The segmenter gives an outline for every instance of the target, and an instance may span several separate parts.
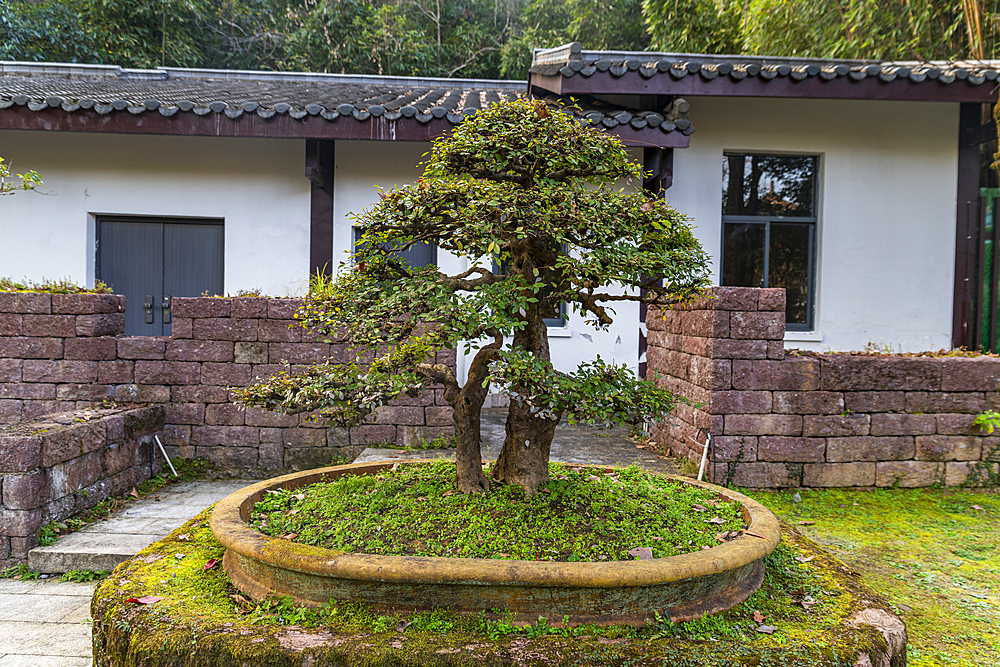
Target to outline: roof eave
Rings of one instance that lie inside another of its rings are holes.
[[[883,80],[877,77],[870,77],[858,81],[845,76],[826,80],[814,76],[798,80],[788,77],[776,77],[769,80],[757,77],[748,77],[738,80],[722,76],[707,79],[697,74],[688,74],[678,79],[665,72],[646,78],[637,71],[629,71],[618,77],[607,72],[597,72],[589,76],[575,76],[531,74],[531,85],[560,95],[675,95],[687,97],[714,96],[834,99],[996,103],[998,99],[998,85],[994,82],[975,85],[966,81],[954,81],[948,84],[931,81],[916,83],[907,79]]]
[[[406,117],[395,120],[371,117],[361,121],[346,116],[332,121],[311,114],[297,120],[288,115],[276,115],[266,119],[254,114],[244,114],[232,119],[221,112],[198,115],[191,113],[177,113],[169,117],[153,112],[135,115],[125,110],[103,114],[90,110],[65,111],[57,107],[33,111],[26,106],[15,105],[0,111],[0,129],[166,135],[260,138],[414,141],[428,142],[452,130],[457,125],[446,118],[434,118],[426,122]],[[626,125],[602,129],[618,137],[628,146],[687,148],[690,138],[682,132],[664,132],[655,128],[636,129]]]

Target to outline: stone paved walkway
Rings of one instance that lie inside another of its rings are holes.
[[[92,664],[90,606],[95,584],[63,582],[56,577],[31,581],[0,579],[0,667],[88,667]]]

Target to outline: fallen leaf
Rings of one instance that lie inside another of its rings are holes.
[[[767,539],[762,535],[754,532],[748,531],[744,529],[744,530],[741,531],[743,534],[748,535],[762,539]]]
[[[163,558],[163,554],[152,554],[144,556],[139,557],[136,559],[145,563],[150,564],[157,562]]]
[[[212,558],[205,563],[203,567],[203,571],[209,570],[213,568],[218,564],[219,560],[215,558]]]
[[[626,552],[631,556],[636,557],[640,560],[653,559],[652,550],[650,547],[637,547]]]
[[[179,560],[185,558],[186,554],[180,553],[176,553],[175,552],[174,557]]]
[[[810,561],[814,559],[814,556],[799,556],[794,559],[801,563],[805,563]]]
[[[816,521],[800,521],[799,520],[798,525],[808,526],[811,525],[815,525]]]
[[[723,532],[719,533],[716,534],[715,539],[721,543],[726,543],[727,541],[726,537],[727,538],[729,534],[728,531],[727,532]]]
[[[904,604],[898,604],[897,606],[899,610],[900,611],[904,613],[912,612],[913,608],[908,605]]]
[[[788,593],[790,595],[800,597],[805,595],[805,592],[803,588],[799,588],[797,589],[789,590]]]
[[[762,623],[765,617],[760,610],[755,610],[753,613],[753,621],[759,624]]]
[[[762,625],[756,628],[756,632],[764,633],[770,635],[774,633],[777,628],[771,625]]]
[[[304,493],[300,493],[293,496],[297,499],[297,500],[302,501],[306,498]]]
[[[809,610],[810,608],[818,603],[815,599],[810,596],[805,596],[800,602],[801,606],[806,610]]]
[[[706,521],[709,523],[720,525],[726,522],[725,521],[725,520],[717,516],[716,516]]]
[[[409,626],[413,624],[413,621],[407,621],[401,620],[396,624],[395,628],[397,632],[404,632]]]
[[[692,504],[692,509],[697,512],[704,512],[708,509],[704,506],[699,504]]]
[[[139,495],[135,487],[132,487],[134,488],[130,491],[129,495],[138,500],[139,496]]]
[[[441,496],[446,497],[457,494],[458,492],[454,490],[450,490],[445,492]]]
[[[288,516],[295,515],[301,510],[295,509],[287,512]]]
[[[293,540],[299,534],[292,532],[294,533],[289,533],[279,536],[279,539]]]
[[[177,537],[178,540],[183,541],[190,541],[190,535],[189,533],[185,533],[178,536]]]
[[[146,597],[134,598],[129,598],[125,601],[126,603],[141,604],[145,605],[152,604],[156,603],[167,598],[159,597],[147,596]]]
[[[984,509],[985,508],[979,505],[971,505],[971,508],[976,510],[983,511]]]

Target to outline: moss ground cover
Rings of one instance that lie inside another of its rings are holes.
[[[707,490],[676,483],[633,467],[607,473],[550,463],[551,481],[528,498],[518,486],[501,486],[486,494],[460,494],[457,488],[452,460],[402,464],[376,475],[346,476],[334,482],[271,492],[252,509],[251,526],[270,535],[340,551],[375,554],[564,561],[631,560],[640,556],[629,551],[649,548],[654,559],[699,550],[738,537],[744,526],[739,507]]]
[[[914,667],[946,665],[975,666],[1000,665],[1000,497],[996,493],[930,489],[908,490],[896,489],[872,490],[801,490],[802,503],[792,502],[792,492],[750,494],[792,524],[809,536],[843,559],[852,569],[862,573],[866,583],[889,599],[906,624],[909,636],[908,664]]]
[[[404,616],[373,614],[361,603],[332,600],[317,611],[296,607],[287,599],[248,600],[232,587],[218,562],[224,551],[208,529],[208,510],[115,570],[97,589],[93,607],[96,666],[100,667],[172,665],[226,667],[240,665],[429,665],[599,665],[603,667],[670,665],[679,667],[752,665],[851,666],[860,650],[869,650],[882,640],[874,630],[847,630],[842,621],[861,607],[882,605],[840,564],[787,526],[780,546],[767,558],[767,572],[763,586],[746,601],[721,614],[675,625],[666,619],[647,627],[559,627],[559,618],[543,619],[527,627],[515,627],[503,613],[461,618],[441,609]]]

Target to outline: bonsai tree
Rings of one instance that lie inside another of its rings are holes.
[[[617,139],[539,101],[525,99],[488,108],[462,123],[451,136],[436,140],[422,177],[414,184],[380,194],[380,202],[356,217],[364,236],[334,280],[316,279],[299,315],[304,325],[358,348],[371,348],[368,363],[320,364],[298,374],[287,371],[239,392],[239,403],[290,413],[318,411],[318,416],[342,426],[360,422],[376,408],[402,395],[439,384],[454,411],[458,487],[468,493],[488,490],[491,484],[481,466],[480,411],[492,384],[511,397],[504,445],[492,469],[492,481],[521,486],[529,495],[548,480],[548,456],[555,429],[560,420],[636,424],[663,419],[675,404],[675,397],[652,382],[637,379],[625,366],[614,366],[598,358],[569,373],[552,368],[545,318],[558,316],[564,303],[600,329],[612,324],[615,301],[635,301],[663,305],[693,297],[707,284],[707,259],[684,218],[654,194],[619,190],[619,180],[638,181],[643,174]],[[424,242],[469,260],[472,269],[449,276],[434,267],[413,268],[400,254]],[[434,353],[461,344],[472,357],[464,383],[449,366],[434,361]]]

